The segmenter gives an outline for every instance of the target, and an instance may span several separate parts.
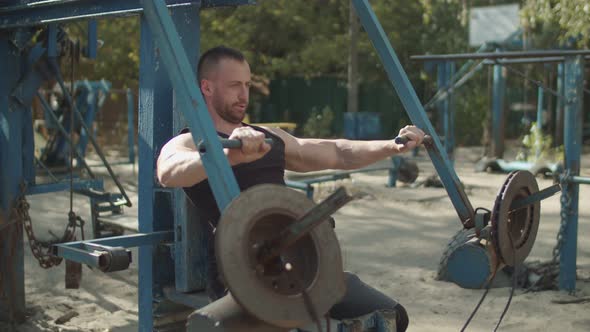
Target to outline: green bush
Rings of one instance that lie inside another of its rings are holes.
[[[562,162],[564,157],[564,146],[553,147],[552,137],[549,135],[544,135],[541,129],[537,128],[537,123],[533,122],[530,129],[529,134],[525,135],[522,142],[525,149],[517,155],[517,159],[530,162],[546,161],[557,162]]]

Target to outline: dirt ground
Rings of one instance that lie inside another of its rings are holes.
[[[435,280],[440,257],[450,238],[462,227],[444,189],[404,186],[385,188],[387,177],[385,170],[371,173],[356,174],[351,179],[322,184],[317,188],[318,196],[324,195],[336,186],[343,185],[365,194],[363,198],[349,203],[334,216],[346,269],[355,272],[367,283],[395,298],[405,306],[410,316],[410,331],[459,331],[484,291],[463,289],[453,284]],[[27,323],[13,327],[0,324],[0,331],[136,331],[138,321],[137,294],[137,266],[134,262],[129,269],[121,272],[106,274],[85,268],[80,290],[66,290],[64,286],[65,265],[48,270],[41,269],[26,247],[25,270],[26,303],[29,314]],[[580,186],[580,198],[577,263],[578,267],[577,291],[572,295],[557,291],[529,293],[517,289],[500,331],[590,331],[590,276],[590,186]],[[456,169],[473,206],[491,209],[498,190],[506,178],[505,174],[474,173],[474,164],[481,155],[481,148],[461,148],[457,150]],[[69,206],[68,193],[30,197],[31,215],[39,237],[47,236],[47,231],[61,232],[66,222]],[[549,260],[559,225],[559,194],[543,202],[539,232],[532,253],[527,260]],[[508,299],[510,288],[493,288],[469,327],[468,331],[492,331]],[[125,213],[132,218],[137,216],[137,174],[128,166],[116,166],[134,203],[134,207],[126,209]],[[420,180],[435,173],[432,164],[423,151],[417,158],[420,168]],[[77,197],[75,203],[77,212],[86,220],[90,220],[87,198]],[[590,154],[586,153],[582,159],[582,175],[590,176]],[[79,314],[63,324],[55,324],[56,319],[72,310]],[[577,299],[582,303],[558,304],[554,301]],[[552,184],[551,180],[538,179],[542,189]]]

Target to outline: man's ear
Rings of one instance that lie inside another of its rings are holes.
[[[203,95],[206,96],[210,96],[212,93],[213,88],[210,81],[205,79],[201,80],[200,88]]]

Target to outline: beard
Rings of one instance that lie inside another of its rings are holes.
[[[222,100],[218,99],[213,101],[213,104],[218,115],[223,119],[233,124],[241,124],[245,117],[245,113],[239,112],[233,110],[233,104],[227,104]]]

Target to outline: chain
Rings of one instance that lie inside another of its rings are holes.
[[[29,214],[29,210],[30,206],[23,193],[17,200],[15,208],[16,215],[18,219],[22,223],[27,235],[32,253],[39,263],[42,268],[47,269],[58,265],[62,262],[62,258],[56,256],[51,253],[51,243],[44,243],[36,238],[33,230],[32,221]],[[59,242],[68,242],[73,240],[75,235],[76,222],[78,219],[83,226],[83,220],[72,212],[70,212],[67,226],[62,237]]]
[[[552,262],[557,263],[559,259],[561,253],[561,249],[565,241],[565,233],[568,221],[568,218],[571,213],[571,198],[568,187],[569,183],[569,170],[565,170],[560,178],[562,193],[560,200],[561,204],[561,209],[560,213],[561,221],[559,230],[557,234],[557,242],[553,250]]]

